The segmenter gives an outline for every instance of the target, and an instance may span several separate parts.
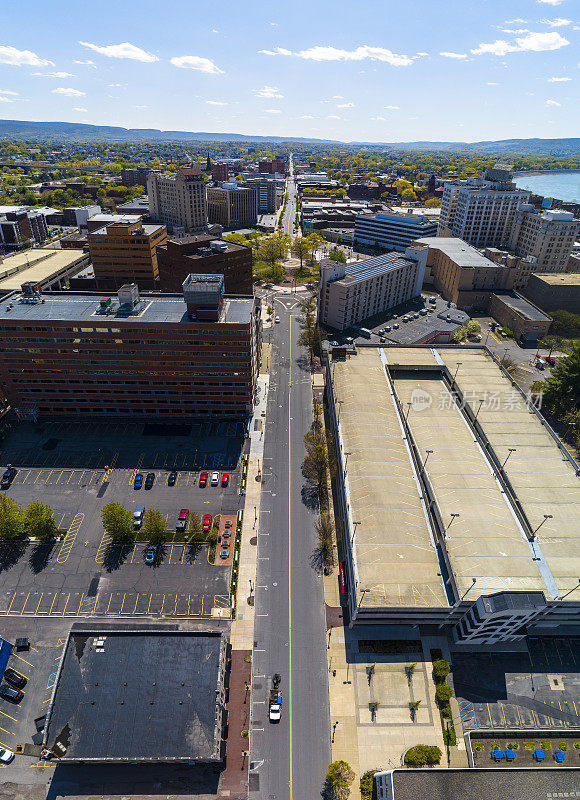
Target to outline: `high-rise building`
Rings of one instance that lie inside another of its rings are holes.
[[[42,244],[48,236],[48,228],[45,214],[31,207],[16,208],[9,206],[4,214],[0,205],[0,246],[9,251],[18,249],[28,242],[33,242],[37,244]]]
[[[421,293],[427,257],[426,251],[408,248],[404,256],[397,253],[390,253],[366,260],[344,264],[327,259],[323,260],[320,265],[320,275],[318,309],[318,315],[320,323],[341,331],[356,325],[366,319],[403,303]]]
[[[28,297],[14,291],[0,306],[0,388],[20,418],[60,415],[68,417],[101,416],[131,417],[140,419],[205,417],[243,419],[251,415],[259,366],[261,342],[261,302],[252,296],[234,297],[223,294],[223,276],[194,275],[185,280],[182,294],[149,294],[141,299],[136,284],[122,286],[114,297],[84,292],[52,292],[40,297],[32,290]]]
[[[203,173],[199,168],[182,167],[173,175],[166,175],[156,172],[151,172],[148,177],[147,185],[149,202],[149,210],[152,220],[164,223],[170,232],[179,233],[200,233],[205,231],[207,227],[207,205],[206,188]]]
[[[484,172],[482,178],[445,182],[439,220],[439,236],[456,236],[476,247],[507,247],[518,206],[529,201],[530,193],[516,188],[516,184],[512,180],[511,165],[498,164]]]
[[[516,212],[508,243],[508,247],[518,256],[530,256],[536,259],[533,273],[564,272],[580,228],[580,219],[575,219],[571,212],[556,210],[537,211],[534,206],[525,204],[520,206]]]
[[[97,288],[107,290],[114,290],[127,283],[136,283],[143,289],[157,289],[158,272],[156,247],[165,243],[167,239],[167,230],[163,224],[144,224],[139,220],[121,218],[87,234],[87,240]]]
[[[276,206],[277,188],[275,179],[261,178],[259,179],[250,179],[244,182],[244,186],[249,186],[257,189],[258,214],[272,214],[276,212]]]
[[[212,167],[212,179],[217,182],[228,181],[229,177],[229,164],[226,162],[216,162]]]
[[[403,251],[418,237],[435,236],[437,232],[437,223],[423,215],[410,213],[405,214],[387,213],[378,213],[373,215],[363,214],[356,216],[355,221],[354,238],[355,242],[364,245],[382,247],[389,250]]]
[[[147,187],[147,180],[150,169],[147,167],[138,167],[136,168],[123,168],[121,171],[121,185],[130,188],[136,186],[140,186]]]
[[[273,174],[278,173],[284,175],[286,171],[286,163],[283,159],[277,158],[269,161],[265,160],[260,161],[258,167],[260,173],[264,173]]]
[[[251,295],[253,290],[252,267],[252,251],[250,247],[224,241],[208,234],[201,234],[169,240],[157,247],[157,260],[159,272],[159,287],[160,291],[176,292],[180,290],[184,280],[190,273],[223,274],[225,282],[225,290],[228,295],[233,294]]]
[[[217,223],[226,228],[231,228],[253,226],[257,224],[258,204],[258,190],[254,187],[239,185],[235,182],[223,183],[221,187],[208,187],[207,194],[208,218],[210,223]]]

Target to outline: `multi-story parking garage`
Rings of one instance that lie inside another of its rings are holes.
[[[345,535],[347,589],[352,623],[387,623],[436,624],[451,629],[456,641],[477,644],[519,640],[529,632],[580,633],[580,467],[557,439],[543,418],[483,347],[379,347],[368,345],[328,365],[327,397],[334,426],[339,468],[339,510]]]

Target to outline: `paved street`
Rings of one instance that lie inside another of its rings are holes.
[[[293,236],[294,232],[294,222],[296,211],[296,197],[297,193],[293,175],[293,166],[292,153],[289,156],[289,174],[286,183],[286,190],[288,197],[286,208],[280,227],[281,232],[288,235]]]
[[[315,546],[315,513],[305,506],[302,499],[303,482],[301,468],[304,453],[303,438],[312,421],[311,381],[306,361],[297,344],[300,329],[298,302],[290,297],[282,297],[275,302],[275,310],[282,320],[273,329],[273,353],[266,427],[256,589],[255,644],[253,670],[254,677],[250,790],[262,798],[274,797],[278,800],[319,798],[330,755],[328,681],[324,605],[321,579],[311,567],[310,558]],[[269,724],[267,703],[272,675],[280,672],[283,702],[281,723]]]

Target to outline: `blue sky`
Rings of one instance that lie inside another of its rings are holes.
[[[21,3],[3,3],[0,31],[0,117],[9,119],[71,121],[171,130],[237,132],[250,134],[303,136],[351,141],[476,140],[529,137],[580,136],[580,17],[578,0],[301,0],[291,3],[171,0],[96,3],[28,0],[24,8]]]

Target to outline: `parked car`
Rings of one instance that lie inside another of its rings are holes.
[[[190,509],[182,508],[179,513],[178,518],[176,525],[176,531],[182,531],[186,529],[188,520],[189,510]]]
[[[174,486],[177,480],[177,472],[173,471],[169,473],[167,481],[167,485],[170,486]]]
[[[153,564],[157,556],[157,549],[158,549],[156,545],[151,545],[146,548],[144,560],[146,564]]]
[[[211,481],[210,483],[212,487],[217,486],[218,486],[219,482],[219,472],[213,472],[211,476]]]
[[[0,762],[7,764],[11,763],[15,757],[15,753],[11,750],[7,748],[0,748]]]
[[[24,693],[20,690],[12,687],[4,682],[0,687],[0,697],[14,703],[19,703],[22,699],[24,697]]]
[[[147,474],[145,481],[145,489],[150,489],[154,486],[156,476],[155,473],[151,472]]]
[[[225,540],[229,539],[231,536],[231,531],[229,530],[224,530],[222,534],[222,539]]]
[[[141,506],[136,507],[133,515],[133,526],[134,530],[139,530],[142,526],[145,509],[145,507]]]
[[[275,318],[275,323],[280,323],[280,318],[281,317],[277,316]]]
[[[8,465],[0,480],[0,488],[5,489],[9,488],[15,477],[18,471],[14,466]]]
[[[142,473],[139,472],[135,474],[134,481],[134,489],[139,489],[142,487],[143,481],[143,477]]]
[[[227,487],[229,484],[229,475],[228,473],[224,473],[222,474],[221,483],[222,487]]]
[[[232,527],[232,523],[231,520],[227,520],[225,523],[225,528],[227,529]]]
[[[207,472],[201,472],[199,478],[199,486],[200,488],[204,488],[207,486],[208,474]]]
[[[211,527],[212,520],[212,516],[209,514],[203,516],[202,523],[202,527],[203,531],[209,531]]]
[[[222,549],[220,552],[220,558],[225,559],[229,557],[229,551],[227,550]]]
[[[21,689],[27,684],[27,679],[22,675],[11,668],[6,668],[4,675],[4,679],[12,686],[16,688]]]

